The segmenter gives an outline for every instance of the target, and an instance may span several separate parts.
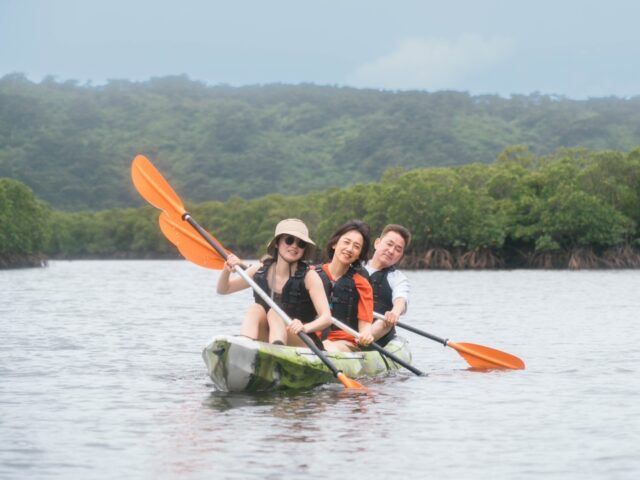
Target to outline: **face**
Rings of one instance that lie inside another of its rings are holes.
[[[405,246],[405,242],[402,236],[396,232],[392,231],[388,231],[383,237],[377,239],[374,243],[374,257],[381,266],[381,268],[387,268],[396,264],[403,257]]]
[[[291,235],[284,235],[279,238],[277,245],[280,256],[287,262],[294,262],[300,260],[304,254],[306,243],[300,239]]]
[[[363,237],[360,232],[354,230],[347,232],[340,237],[334,247],[334,259],[344,264],[349,265],[357,260],[362,250],[363,242]]]

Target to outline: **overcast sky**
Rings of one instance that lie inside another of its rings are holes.
[[[538,92],[575,98],[640,95],[640,0],[538,0],[534,1],[466,0],[178,0],[0,0],[0,76],[20,71],[36,82],[51,74],[61,81],[73,79],[98,85],[110,79],[146,80],[152,77],[179,74],[211,84],[249,85],[271,83],[308,83],[400,90],[453,90],[504,95]]]

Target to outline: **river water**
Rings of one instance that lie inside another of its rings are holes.
[[[48,268],[0,272],[0,479],[48,478],[272,479],[289,478],[487,478],[636,479],[640,474],[640,271],[590,271],[408,272],[414,294],[404,322],[453,341],[478,343],[512,353],[526,361],[526,371],[473,372],[454,350],[408,332],[416,366],[430,374],[423,378],[407,372],[383,379],[361,381],[370,389],[367,395],[346,392],[338,383],[305,392],[247,395],[217,393],[206,375],[200,351],[212,334],[237,333],[242,312],[252,298],[248,291],[225,297],[214,294],[218,273],[181,261],[53,261]]]

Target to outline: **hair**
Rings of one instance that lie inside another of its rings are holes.
[[[360,220],[350,220],[337,229],[332,235],[328,241],[325,250],[325,255],[331,260],[333,257],[335,251],[334,247],[343,235],[351,231],[357,231],[363,236],[363,242],[361,251],[357,261],[355,263],[365,262],[368,258],[371,243],[370,238],[370,228],[366,223]]]
[[[405,227],[401,225],[397,224],[389,224],[384,227],[381,233],[379,238],[381,238],[385,235],[390,232],[394,232],[401,236],[405,243],[405,249],[408,248],[411,241],[411,234],[409,230]]]

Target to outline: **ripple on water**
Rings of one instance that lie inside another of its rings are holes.
[[[416,366],[430,375],[419,378],[406,371],[386,379],[364,380],[370,394],[352,394],[336,384],[305,391],[249,395],[217,393],[206,376],[200,349],[213,334],[236,333],[251,292],[222,297],[213,294],[218,273],[176,261],[117,262],[52,262],[48,269],[0,273],[0,336],[0,477],[5,478],[261,478],[323,479],[348,473],[363,479],[427,476],[435,478],[635,478],[640,470],[637,448],[640,417],[638,382],[640,351],[636,344],[640,281],[639,272],[408,272],[414,294],[405,322],[453,341],[478,343],[518,355],[526,361],[527,371],[472,371],[456,351],[407,332]]]

